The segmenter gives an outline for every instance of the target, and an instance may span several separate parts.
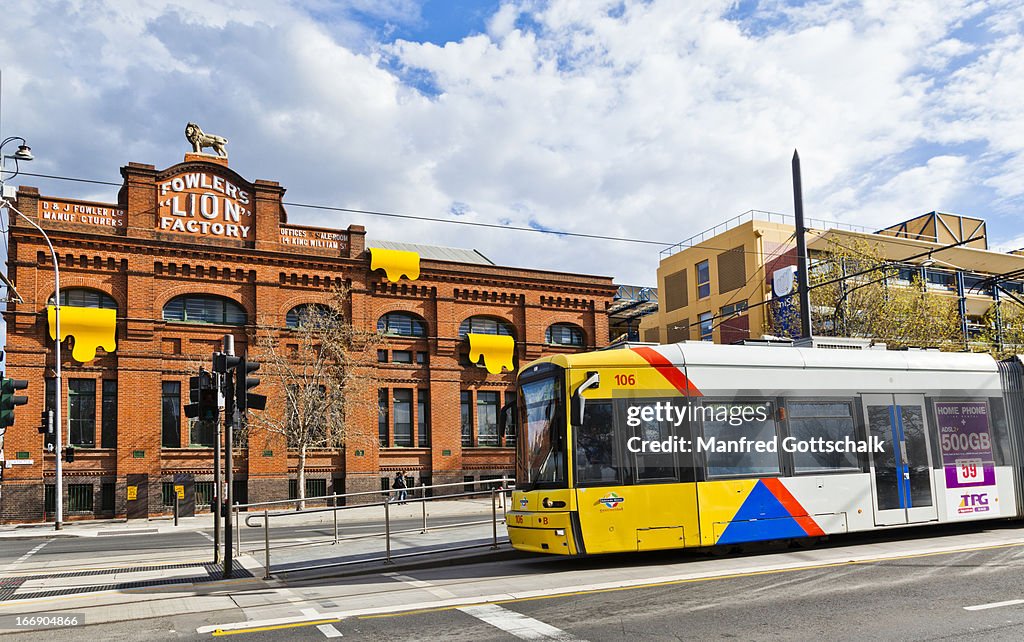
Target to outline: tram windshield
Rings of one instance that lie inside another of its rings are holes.
[[[561,377],[551,377],[525,383],[520,387],[521,423],[519,435],[519,455],[517,459],[517,486],[526,489],[542,486],[548,487],[565,485],[566,479],[565,431],[564,410],[565,404]]]

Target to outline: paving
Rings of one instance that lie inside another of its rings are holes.
[[[114,521],[69,524],[57,537],[50,531],[7,525],[3,531],[12,547],[16,541],[22,545],[6,565],[0,554],[0,614],[42,606],[44,611],[52,606],[47,598],[73,595],[99,601],[93,620],[110,621],[124,615],[121,610],[99,614],[112,603],[120,604],[116,596],[156,590],[162,593],[206,591],[208,587],[261,584],[266,577],[263,514],[254,514],[255,528],[241,525],[243,535],[230,580],[223,579],[222,564],[212,563],[212,519],[209,515],[181,520],[179,526],[158,523],[156,528],[139,528],[134,522]],[[282,513],[271,517],[271,571],[275,577],[289,575],[306,578],[329,574],[355,575],[393,568],[414,568],[480,560],[494,555],[495,532],[503,549],[498,554],[509,554],[502,511],[493,512],[490,501],[473,499],[454,501],[438,500],[427,504],[427,530],[423,529],[423,505],[413,502],[388,507],[394,529],[389,554],[381,522],[382,506],[344,509],[335,541],[333,513]],[[24,542],[26,530],[32,539]]]
[[[206,512],[190,517],[181,517],[177,526],[173,522],[173,517],[161,516],[148,519],[124,520],[126,519],[65,521],[60,531],[55,531],[52,523],[0,524],[0,539],[14,538],[87,537],[127,535],[162,534],[186,531],[213,530],[213,514]],[[426,502],[428,524],[431,519],[460,515],[490,515],[492,510],[490,497],[453,500],[436,499]],[[331,511],[292,513],[289,506],[269,507],[273,526],[333,527],[334,519]],[[340,526],[384,522],[384,510],[382,506],[348,506],[337,511]],[[411,498],[407,503],[389,506],[390,516],[396,520],[422,519],[422,502]],[[240,513],[240,520],[262,514],[261,510]],[[506,503],[498,503],[499,518],[503,514]],[[307,508],[313,508],[312,502],[307,502]]]
[[[172,534],[127,534],[120,537],[41,539],[0,543],[0,616],[61,612],[81,613],[89,624],[99,625],[163,617],[173,618],[178,631],[187,622],[195,633],[207,635],[215,631],[246,631],[255,627],[303,626],[323,619],[351,623],[370,616],[453,609],[479,617],[506,617],[488,606],[615,591],[690,585],[695,582],[806,572],[837,574],[852,566],[896,561],[912,556],[967,555],[974,551],[1012,552],[1024,549],[1024,532],[997,522],[960,529],[919,529],[844,538],[818,548],[790,550],[784,548],[753,554],[714,556],[705,551],[675,551],[578,559],[523,554],[509,549],[503,524],[498,527],[499,545],[495,550],[489,502],[438,502],[430,507],[429,519],[463,524],[449,528],[415,528],[422,508],[417,505],[395,506],[390,564],[382,538],[372,535],[379,527],[379,506],[351,509],[337,545],[333,539],[333,517],[314,514],[281,516],[272,530],[271,577],[266,580],[260,528],[247,528],[231,579],[222,579],[220,566],[212,563],[207,535],[201,527]],[[128,524],[92,524],[91,529],[134,530]],[[103,544],[110,548],[82,559],[75,553]],[[165,544],[179,540],[182,548],[169,552]]]
[[[274,590],[248,596],[238,604],[246,611],[246,618],[199,631],[239,630],[260,626],[278,626],[310,621],[313,617],[296,613],[293,596],[317,604],[315,618],[345,619],[423,610],[460,608],[473,605],[500,603],[645,587],[670,586],[716,579],[842,567],[914,556],[926,556],[1024,546],[1024,534],[1015,529],[1000,529],[909,540],[892,539],[825,548],[722,557],[686,552],[609,556],[580,560],[526,555],[472,566],[437,567],[412,573],[396,570],[340,582],[331,579],[295,580],[285,577]]]

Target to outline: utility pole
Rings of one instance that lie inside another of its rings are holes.
[[[802,191],[801,171],[799,153],[795,149],[792,161],[792,167],[795,219],[795,229],[797,253],[797,282],[800,312],[801,339],[810,340],[812,335],[808,280],[809,259],[806,246]]]

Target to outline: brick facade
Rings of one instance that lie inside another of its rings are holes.
[[[607,309],[616,291],[610,278],[425,259],[418,280],[388,281],[383,271],[371,271],[363,226],[331,230],[289,224],[283,201],[284,189],[273,181],[248,182],[216,158],[188,153],[184,162],[160,172],[150,165],[130,163],[121,169],[124,182],[116,204],[92,203],[41,195],[34,187],[20,188],[16,207],[45,228],[58,255],[62,291],[81,289],[103,292],[117,305],[116,350],[80,364],[62,349],[62,416],[67,430],[69,385],[87,378],[95,381],[95,447],[76,448],[76,461],[64,465],[64,485],[77,484],[76,493],[93,489],[93,512],[65,512],[65,519],[126,515],[128,476],[146,475],[146,515],[167,513],[161,497],[163,483],[186,477],[200,485],[212,479],[213,449],[190,446],[189,422],[182,415],[178,443],[166,444],[162,428],[162,382],[180,383],[180,406],[188,401],[188,379],[220,349],[222,335],[233,334],[237,355],[255,342],[255,322],[285,327],[285,315],[297,305],[325,301],[334,285],[349,285],[352,323],[373,330],[383,313],[412,312],[426,321],[426,337],[388,337],[385,350],[424,354],[422,362],[376,364],[379,388],[388,389],[388,446],[379,445],[377,412],[364,411],[349,431],[344,448],[309,451],[306,478],[321,480],[328,493],[380,490],[382,478],[404,469],[415,479],[440,483],[515,472],[513,447],[482,447],[475,442],[475,410],[482,393],[498,392],[502,404],[515,378],[511,372],[494,375],[466,361],[466,342],[458,336],[460,323],[475,314],[500,319],[514,327],[516,360],[520,365],[550,352],[579,349],[545,344],[545,331],[552,323],[571,323],[583,330],[585,350],[603,346],[608,340]],[[54,352],[47,325],[46,304],[53,294],[53,264],[46,243],[35,229],[13,216],[9,231],[10,277],[24,301],[7,308],[7,376],[29,380],[28,405],[19,407],[2,445],[6,460],[25,463],[5,466],[0,487],[0,522],[44,520],[44,487],[54,481],[54,462],[39,431],[47,378],[53,375]],[[287,498],[298,458],[278,436],[252,431],[249,450],[236,450],[234,464],[236,478],[251,502]],[[186,323],[164,320],[164,305],[181,294],[221,296],[243,307],[247,325]],[[412,447],[396,447],[393,431],[395,389],[412,398]],[[116,442],[103,447],[104,383],[116,394]],[[468,391],[474,416],[474,446],[462,446],[460,398]],[[430,443],[419,446],[417,398],[429,398]],[[278,402],[271,387],[263,385],[270,412]],[[379,390],[361,390],[372,400]]]

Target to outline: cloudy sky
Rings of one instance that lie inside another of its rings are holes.
[[[26,171],[117,182],[120,167],[131,160],[166,167],[183,159],[187,120],[228,138],[231,166],[245,177],[280,181],[292,202],[674,243],[750,209],[792,213],[790,155],[800,149],[807,216],[880,227],[935,209],[986,218],[993,246],[1024,247],[1020,213],[1024,197],[1024,1],[822,1],[560,0],[222,0],[5,0],[0,55],[2,74],[2,134],[27,137],[37,158]],[[372,238],[476,248],[499,264],[609,275],[621,283],[654,285],[659,246],[289,208],[291,222],[334,227],[363,223]],[[114,202],[117,188],[21,176],[15,182],[37,186],[45,193]]]

